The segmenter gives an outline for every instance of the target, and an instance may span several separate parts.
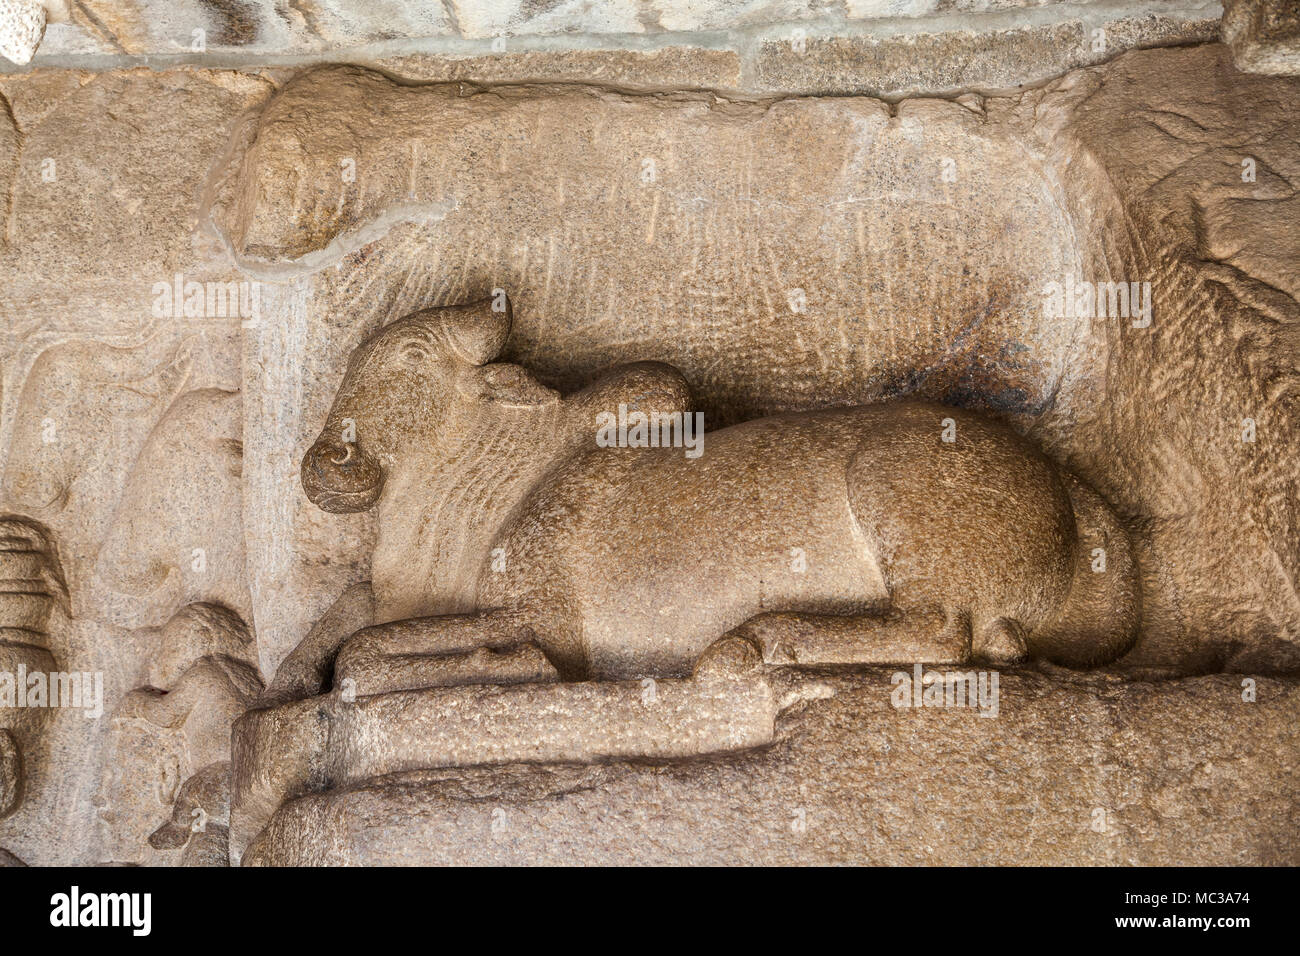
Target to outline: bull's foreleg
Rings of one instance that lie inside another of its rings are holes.
[[[758,614],[735,631],[759,644],[765,663],[776,665],[893,664],[966,664],[972,659],[972,639],[969,618],[965,613],[936,610],[893,611],[879,615],[836,615],[778,612]]]
[[[486,612],[475,614],[441,616],[400,621],[366,627],[347,638],[334,664],[334,688],[369,695],[407,689],[475,683],[503,684],[556,681],[559,675],[534,640],[532,632],[511,615],[498,612]]]

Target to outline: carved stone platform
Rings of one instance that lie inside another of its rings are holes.
[[[824,681],[799,681],[762,665],[753,652],[710,655],[690,679],[497,685],[479,684],[400,691],[352,699],[337,693],[250,712],[235,722],[233,739],[231,854],[235,862],[278,807],[291,798],[328,787],[347,787],[384,774],[427,768],[479,767],[484,765],[590,763],[626,758],[669,759],[752,749],[773,743],[775,719],[785,706],[831,693]]]
[[[1150,683],[1029,673],[1002,674],[999,717],[986,719],[971,709],[893,707],[890,668],[831,681],[838,693],[780,719],[774,743],[745,753],[686,760],[502,766],[394,773],[290,801],[246,852],[243,865],[481,864],[993,864],[1207,864],[1296,865],[1300,860],[1297,764],[1289,740],[1300,695],[1300,679],[1259,679],[1253,704],[1242,700],[1242,678],[1226,675]]]

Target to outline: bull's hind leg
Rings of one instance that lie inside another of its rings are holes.
[[[559,674],[533,639],[533,633],[510,615],[494,611],[474,614],[419,618],[366,627],[352,635],[344,644],[334,664],[334,688],[362,696],[408,689],[478,683],[506,684],[556,681]]]
[[[1005,667],[1023,661],[1027,655],[1023,630],[1014,619],[1000,617],[979,625],[973,635],[968,613],[931,610],[893,611],[878,615],[836,615],[789,613],[765,613],[753,617],[734,632],[759,644],[765,663],[776,665],[899,664],[963,665],[972,662]]]
[[[892,611],[876,615],[837,615],[784,612],[763,613],[751,618],[733,632],[759,644],[765,663],[776,665],[901,664],[965,664],[971,659],[971,634],[968,616],[963,612],[919,611]]]

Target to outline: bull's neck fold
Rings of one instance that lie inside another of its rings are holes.
[[[493,545],[505,521],[556,462],[567,456],[587,435],[570,403],[557,402],[533,407],[481,405],[459,411],[446,423],[442,436],[431,447],[394,456],[378,506],[378,535],[372,569],[377,621],[469,612],[478,608],[478,579],[490,558]]]

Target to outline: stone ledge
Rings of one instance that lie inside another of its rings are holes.
[[[245,865],[466,864],[957,864],[1294,865],[1300,861],[1296,755],[1290,740],[1300,693],[1300,678],[1258,678],[1254,704],[1243,701],[1242,676],[1220,675],[1160,683],[1127,683],[1099,675],[1051,678],[1035,673],[1002,673],[998,717],[983,717],[969,708],[894,708],[890,668],[839,680],[839,694],[782,720],[775,745],[758,751],[675,763],[500,767],[399,773],[287,803],[248,850]]]
[[[1083,0],[1033,3],[1028,0],[993,0],[975,11],[961,0],[913,0],[907,3],[853,0],[845,4],[804,0],[758,4],[722,0],[701,4],[625,2],[603,6],[597,14],[578,4],[562,4],[534,14],[515,2],[464,5],[410,4],[398,15],[378,15],[359,6],[296,3],[287,11],[267,3],[243,4],[238,15],[192,1],[162,6],[149,0],[122,7],[100,3],[79,4],[72,23],[51,25],[31,67],[103,70],[135,66],[250,69],[344,62],[384,69],[411,79],[486,82],[600,82],[645,89],[707,89],[759,93],[866,91],[886,94],[1005,88],[1041,81],[1079,66],[1101,63],[1128,49],[1203,42],[1217,38],[1221,7],[1211,0]],[[20,69],[0,60],[0,73]]]
[[[801,45],[785,40],[767,39],[759,45],[754,61],[752,87],[766,91],[786,93],[851,92],[885,96],[970,90],[991,91],[1040,82],[1077,68],[1105,62],[1126,50],[1212,41],[1217,35],[1217,20],[1211,17],[1192,19],[1152,14],[1112,19],[1078,19],[993,30],[917,32],[883,36],[867,35],[808,38]]]

